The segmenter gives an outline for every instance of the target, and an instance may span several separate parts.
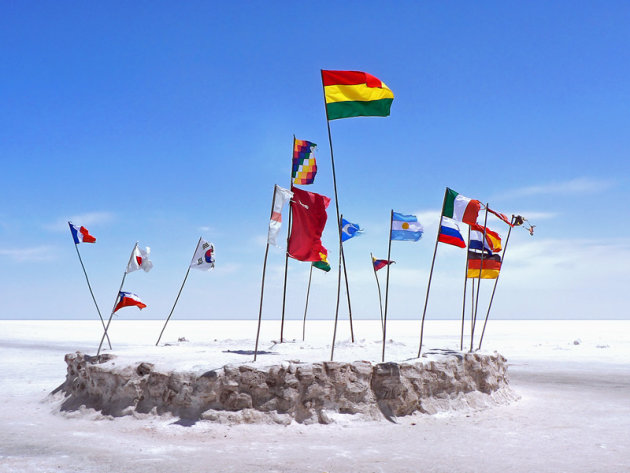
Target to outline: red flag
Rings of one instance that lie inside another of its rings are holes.
[[[507,224],[512,227],[514,227],[514,226],[510,221],[506,215],[493,210],[488,207],[487,208],[488,212],[492,213],[494,215]]]
[[[330,198],[316,193],[309,192],[293,187],[290,189],[294,193],[291,206],[292,224],[288,247],[288,252],[289,256],[300,261],[321,261],[320,253],[327,255],[327,250],[322,245],[321,238],[327,219],[326,209],[330,202]]]

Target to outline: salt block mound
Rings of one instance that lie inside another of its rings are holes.
[[[67,375],[65,382],[54,391],[65,394],[60,410],[70,411],[79,409],[83,406],[101,411],[104,415],[119,416],[147,413],[173,415],[189,421],[204,420],[226,423],[329,423],[349,415],[354,419],[376,420],[384,418],[393,421],[397,417],[420,413],[430,414],[461,409],[475,409],[508,402],[517,398],[508,385],[506,359],[500,355],[454,353],[433,355],[428,358],[399,363],[374,363],[367,361],[343,362],[314,362],[284,361],[275,365],[261,367],[250,364],[229,365],[207,372],[172,371],[160,372],[149,362],[122,365],[116,362],[115,355],[90,356],[78,352],[66,355]]]

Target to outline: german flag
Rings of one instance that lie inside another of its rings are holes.
[[[480,253],[469,251],[468,254],[468,263],[467,278],[495,279],[499,276],[501,265],[501,259],[500,255],[496,254],[490,256],[485,255],[483,259],[483,267],[481,259],[482,254]],[[481,275],[479,274],[481,269]]]
[[[324,88],[327,116],[327,120],[363,116],[389,116],[394,94],[381,80],[367,73],[358,71],[340,71],[322,70],[322,80]]]

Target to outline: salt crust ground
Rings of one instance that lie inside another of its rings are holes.
[[[0,472],[58,471],[63,472],[152,472],[171,471],[336,472],[347,471],[400,472],[408,471],[515,472],[629,472],[630,453],[624,440],[630,430],[630,322],[585,321],[495,322],[489,326],[485,344],[489,353],[498,350],[510,360],[510,384],[522,399],[505,406],[428,416],[419,414],[397,418],[397,422],[339,422],[328,425],[225,425],[203,422],[185,426],[175,417],[141,414],[113,419],[89,408],[60,414],[58,401],[47,396],[65,376],[64,354],[77,350],[93,353],[95,324],[88,322],[0,322],[0,387],[4,400],[0,407]],[[117,355],[146,352],[159,325],[149,322],[118,322],[112,335]],[[182,322],[173,326],[170,342],[183,334],[194,344],[196,339],[224,340],[252,329],[247,324]],[[393,358],[404,359],[417,351],[416,323],[400,322],[391,326],[393,344],[387,346]],[[429,323],[427,344],[443,348],[456,348],[460,341],[457,322]],[[354,329],[365,334],[378,326],[365,322]],[[301,327],[291,326],[289,336],[301,335]],[[265,348],[272,348],[271,335],[265,333]],[[274,324],[268,332],[277,332]]]

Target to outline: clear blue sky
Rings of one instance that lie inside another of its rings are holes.
[[[79,246],[102,311],[108,315],[134,242],[152,247],[154,270],[129,274],[124,288],[140,295],[149,307],[142,312],[124,308],[119,317],[164,318],[174,301],[199,235],[215,243],[217,266],[211,273],[191,273],[174,318],[256,318],[273,184],[289,187],[292,135],[318,143],[319,172],[315,184],[305,189],[333,196],[330,157],[319,70],[324,69],[366,70],[385,82],[396,94],[390,117],[337,120],[331,123],[341,212],[367,230],[345,246],[355,318],[378,318],[378,298],[368,253],[386,258],[389,210],[417,214],[427,230],[420,243],[393,242],[389,317],[420,318],[445,186],[509,214],[521,213],[537,226],[534,238],[521,229],[512,233],[493,311],[496,318],[626,318],[630,248],[628,210],[630,132],[630,5],[626,2],[317,2],[67,2],[55,2],[5,2],[0,8],[0,268],[1,318],[93,318],[97,317],[65,222],[70,219],[88,228],[98,243]],[[428,318],[460,318],[465,251],[439,245]],[[314,273],[310,315],[324,319],[334,316],[336,273]],[[270,249],[264,318],[279,318],[284,257],[281,249]],[[302,317],[309,264],[290,261],[287,316]],[[333,204],[324,238],[334,269],[337,263]],[[506,226],[494,218],[488,225],[506,236]]]

